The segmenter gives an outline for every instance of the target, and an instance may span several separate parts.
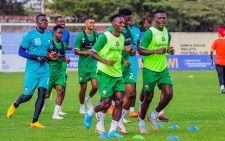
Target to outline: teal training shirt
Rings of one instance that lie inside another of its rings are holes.
[[[34,55],[41,56],[45,56],[47,57],[48,50],[52,48],[52,36],[50,32],[49,31],[45,31],[42,35],[40,32],[38,32],[36,28],[35,28],[31,30],[24,35],[22,41],[20,45],[27,50],[28,53]],[[25,70],[26,72],[41,73],[48,71],[49,71],[49,65],[48,63],[44,63],[41,67],[39,62],[35,60],[32,60],[28,59],[26,63],[26,68]]]

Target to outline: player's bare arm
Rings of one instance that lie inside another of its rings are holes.
[[[77,49],[74,50],[74,52],[76,55],[85,55],[90,53],[88,53],[88,50],[87,51],[81,51],[81,50]],[[89,50],[90,50],[90,49]]]
[[[166,47],[161,48],[156,50],[148,50],[143,47],[140,46],[138,49],[138,53],[141,55],[147,56],[145,55],[159,54],[165,54],[167,52]]]
[[[94,58],[98,61],[99,61],[109,66],[115,66],[113,65],[117,62],[114,60],[106,60],[101,57],[93,50],[89,50],[88,53]]]

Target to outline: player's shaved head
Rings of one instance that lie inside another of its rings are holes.
[[[162,30],[165,26],[167,22],[167,16],[165,11],[163,10],[158,10],[160,11],[156,11],[154,14],[154,17],[155,25],[158,29]]]
[[[46,15],[41,13],[36,16],[36,21],[38,21],[39,17],[46,17]]]
[[[120,14],[116,14],[111,17],[110,18],[110,22],[113,22],[116,18],[120,18],[124,16]]]
[[[56,16],[54,19],[55,24],[61,26],[65,27],[65,21],[63,17],[61,16]]]
[[[57,29],[64,29],[64,27],[62,26],[58,25],[54,27],[53,29],[54,33]]]
[[[58,22],[56,21],[60,18],[64,18],[61,16],[57,16],[54,18],[54,22]]]
[[[125,24],[126,26],[130,25],[132,21],[131,22],[132,18],[132,11],[130,9],[126,8],[123,8],[119,10],[119,14],[123,15],[123,17],[125,20]]]
[[[121,33],[125,25],[125,21],[122,15],[118,14],[114,15],[110,18],[110,21],[112,25],[115,32],[120,33]]]
[[[163,14],[161,13],[166,14],[166,11],[162,10],[158,10],[154,12],[154,17],[155,17],[159,14]]]

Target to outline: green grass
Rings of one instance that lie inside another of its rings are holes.
[[[170,104],[166,109],[166,113],[170,120],[168,123],[162,123],[164,127],[157,132],[153,132],[148,123],[146,123],[149,134],[143,135],[146,140],[155,141],[164,141],[168,135],[173,134],[179,136],[182,141],[225,141],[225,95],[220,94],[216,72],[214,71],[171,71],[174,84],[174,96]],[[44,129],[32,129],[28,127],[32,119],[34,109],[34,105],[37,95],[37,91],[29,102],[20,105],[12,119],[7,119],[6,115],[6,111],[14,99],[15,101],[22,92],[23,80],[23,73],[0,73],[0,93],[1,97],[0,102],[0,141],[20,141],[18,140],[27,141],[33,140],[44,141],[60,141],[64,140],[66,141],[70,140],[75,141],[80,140],[85,141],[89,140],[90,141],[99,140],[98,135],[95,130],[96,119],[93,120],[93,125],[91,129],[86,129],[83,125],[83,115],[79,114],[79,100],[78,98],[79,88],[77,76],[77,72],[69,72],[67,91],[63,107],[64,112],[68,113],[63,120],[52,120],[51,118],[54,108],[55,92],[53,96],[53,100],[47,100],[46,110],[40,115],[40,121],[48,127]],[[122,141],[131,141],[134,135],[139,134],[136,132],[137,126],[137,119],[126,118],[133,122],[130,124],[126,124],[127,129],[129,132]],[[149,113],[154,109],[159,99],[159,91],[157,87],[155,90],[156,93],[153,101],[150,106]],[[190,125],[195,125],[199,127],[200,131],[189,131],[185,129]],[[106,129],[109,129],[111,118],[108,114],[105,123]],[[138,81],[137,89],[139,94],[141,87],[142,79],[140,72],[140,77]],[[178,129],[168,129],[167,127],[172,124],[176,124],[181,127]],[[96,103],[100,96],[97,93],[92,103]],[[193,75],[195,78],[189,79],[188,75]],[[138,97],[137,99],[136,110],[138,109]],[[119,139],[111,139],[115,141]]]

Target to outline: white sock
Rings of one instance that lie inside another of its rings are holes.
[[[90,101],[91,99],[90,95],[89,97],[88,95],[86,98],[86,101]]]
[[[113,99],[112,101],[112,105],[115,105],[115,101]]]
[[[84,104],[80,104],[80,108],[85,108]]]
[[[141,107],[143,102],[141,101],[139,101],[139,111],[141,111]]]
[[[155,109],[151,114],[151,116],[150,114],[151,118],[156,119],[158,117],[159,111],[158,113]]]
[[[100,112],[99,122],[103,123],[104,125],[104,121],[106,114],[107,113],[104,113]]]
[[[92,108],[90,109],[88,109],[88,115],[91,115],[91,117],[94,113],[94,109]]]
[[[123,120],[128,111],[129,110],[122,109],[121,117],[120,118],[119,123],[123,123]]]
[[[130,113],[133,112],[134,112],[134,107],[130,107]]]
[[[117,129],[118,123],[118,121],[112,120],[111,125],[109,132],[110,132]]]
[[[58,116],[59,114],[59,110],[61,106],[57,105],[55,105],[54,114],[54,115]]]
[[[164,109],[162,109],[159,113],[159,115],[164,114]]]
[[[220,87],[222,91],[224,89],[224,85],[222,85]]]
[[[141,126],[145,126],[145,124],[144,119],[141,119],[138,115],[138,120],[139,120],[138,124],[141,128]]]

